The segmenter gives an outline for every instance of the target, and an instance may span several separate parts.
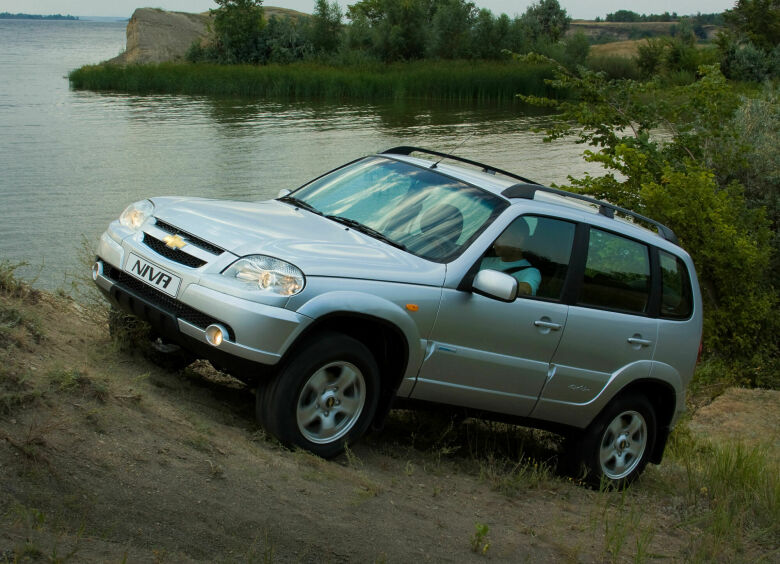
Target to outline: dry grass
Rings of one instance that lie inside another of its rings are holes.
[[[770,561],[778,555],[778,475],[775,444],[709,443],[700,436],[724,421],[716,403],[676,431],[663,465],[649,467],[642,481],[624,492],[592,491],[574,483],[555,469],[563,445],[552,435],[502,424],[429,413],[394,411],[384,431],[370,436],[333,462],[282,448],[256,427],[252,391],[199,363],[181,373],[168,373],[129,353],[118,351],[108,337],[105,320],[82,314],[71,300],[42,293],[33,302],[23,283],[7,280],[0,296],[2,311],[11,311],[21,338],[0,348],[0,458],[4,495],[0,497],[0,561],[221,561],[485,561],[644,562],[662,558],[673,561]],[[722,399],[721,411],[758,411],[748,426],[759,436],[780,410],[776,397],[752,402],[748,393]],[[47,320],[41,339],[37,340],[25,319]]]
[[[638,46],[646,42],[646,40],[642,39],[640,40],[626,40],[594,45],[590,46],[590,55],[599,57],[606,56],[617,56],[629,58],[638,56]]]
[[[662,34],[670,34],[672,28],[679,24],[679,22],[598,22],[586,20],[573,20],[570,27],[575,31],[582,29],[591,29],[621,31],[625,31],[630,32],[631,29],[635,29]]]

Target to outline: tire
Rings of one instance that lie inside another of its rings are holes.
[[[259,423],[282,443],[290,447],[300,447],[324,458],[334,457],[344,451],[344,445],[352,443],[364,434],[372,421],[377,407],[379,387],[379,369],[371,352],[357,340],[342,334],[326,333],[309,340],[299,349],[272,380],[257,389],[256,415]]]
[[[620,489],[634,481],[642,472],[646,466],[653,450],[657,434],[655,411],[651,403],[643,396],[636,394],[627,394],[615,398],[573,443],[576,463],[588,484],[595,487],[602,487],[606,486]]]

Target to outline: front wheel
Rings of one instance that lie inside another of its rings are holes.
[[[620,488],[630,483],[639,476],[647,464],[655,443],[656,433],[656,419],[653,405],[644,397],[637,394],[627,394],[612,401],[577,440],[576,454],[577,460],[585,471],[586,481],[595,486],[607,485]]]
[[[280,371],[272,381],[257,389],[257,419],[264,427],[284,444],[303,448],[325,458],[333,457],[343,451],[344,446],[362,436],[370,424],[376,410],[379,386],[379,370],[373,355],[361,342],[342,334],[328,333],[311,338]]]

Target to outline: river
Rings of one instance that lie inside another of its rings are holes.
[[[84,240],[91,246],[108,223],[133,201],[156,195],[181,195],[258,200],[274,197],[281,188],[295,188],[311,178],[352,159],[398,145],[413,145],[450,152],[509,170],[545,184],[565,182],[568,174],[599,173],[599,169],[581,159],[582,146],[567,142],[543,143],[543,135],[532,131],[551,118],[519,104],[485,105],[411,101],[368,104],[172,96],[143,96],[73,91],[66,77],[69,70],[111,58],[125,47],[125,23],[74,21],[0,21],[0,260],[30,263],[17,272],[43,289],[68,288],[75,272],[86,267],[77,260]]]

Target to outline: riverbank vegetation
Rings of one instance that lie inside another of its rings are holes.
[[[604,76],[581,67],[573,71],[558,63],[551,86],[577,95],[564,101],[524,98],[527,102],[556,107],[562,119],[547,131],[550,140],[573,134],[586,146],[585,159],[603,165],[605,175],[571,179],[570,189],[602,198],[660,220],[675,230],[697,266],[704,300],[704,363],[698,369],[694,386],[737,383],[778,389],[780,385],[780,362],[778,358],[780,323],[777,314],[780,298],[780,162],[776,139],[780,124],[780,105],[776,81],[780,67],[780,5],[770,0],[741,0],[723,15],[727,27],[718,40],[719,64],[698,66],[695,81],[677,83],[669,79],[685,59],[673,46],[649,44],[638,60],[647,79],[611,81]],[[524,59],[539,62],[542,57],[530,56]]]
[[[696,264],[704,301],[704,349],[709,369],[699,370],[699,383],[705,378],[776,388],[780,387],[778,289],[775,285],[780,276],[778,224],[780,219],[780,166],[776,145],[776,133],[780,127],[780,103],[776,89],[769,85],[747,98],[714,66],[700,66],[698,80],[688,85],[671,87],[658,78],[647,82],[606,80],[603,75],[583,69],[575,73],[557,64],[552,87],[576,93],[576,99],[563,101],[523,97],[529,103],[557,108],[562,118],[547,130],[548,140],[574,136],[587,147],[584,159],[603,165],[605,175],[571,178],[567,189],[601,198],[656,219],[672,228]],[[532,55],[525,58],[538,61],[541,57]]]
[[[470,94],[476,100],[505,99],[508,75],[520,94],[540,93],[537,83],[540,68],[518,69],[510,54],[539,53],[573,70],[582,65],[613,78],[647,79],[658,74],[674,85],[693,82],[699,65],[720,63],[728,78],[754,81],[778,75],[780,53],[746,35],[721,34],[720,43],[707,42],[703,25],[727,20],[721,13],[679,17],[675,14],[640,16],[636,25],[663,25],[666,31],[652,30],[648,39],[633,43],[628,53],[601,44],[592,54],[590,45],[604,42],[603,32],[586,25],[574,33],[570,17],[556,0],[540,0],[519,16],[496,15],[465,0],[411,0],[403,3],[387,0],[362,0],[348,6],[345,15],[338,4],[317,0],[313,15],[274,15],[266,20],[261,0],[220,0],[213,16],[210,38],[192,45],[185,58],[193,65],[178,70],[171,65],[115,68],[110,65],[89,66],[72,72],[69,79],[75,88],[122,91],[135,93],[154,92],[272,96],[286,95],[338,98],[355,96],[360,99],[406,97],[462,99]],[[412,89],[404,74],[420,78],[419,69],[436,80],[415,81]],[[214,65],[241,66],[221,72]],[[603,21],[604,26],[635,25]],[[523,85],[516,84],[519,76],[524,76]]]
[[[345,66],[333,66],[304,62],[290,64],[246,65],[223,65],[212,63],[185,64],[167,63],[156,65],[102,65],[86,66],[72,72],[69,77],[74,87],[93,90],[126,92],[229,96],[369,100],[415,98],[459,101],[501,101],[514,100],[518,92],[536,95],[554,95],[544,81],[552,77],[551,66],[547,63],[524,65],[498,61],[477,63],[468,61],[417,62],[388,64],[379,63]]]

